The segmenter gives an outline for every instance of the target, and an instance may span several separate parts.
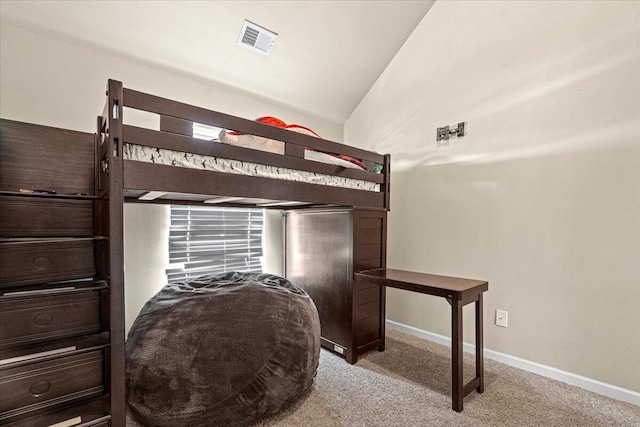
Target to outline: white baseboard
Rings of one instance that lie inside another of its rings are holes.
[[[640,406],[640,393],[565,371],[510,355],[485,348],[484,353],[485,358],[493,360],[530,372],[550,378],[594,392],[611,398]],[[450,347],[451,345],[451,339],[447,337],[387,319],[386,324],[387,328],[395,330],[415,336]],[[464,342],[464,352],[475,353],[475,345]]]

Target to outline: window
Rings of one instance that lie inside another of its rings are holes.
[[[169,248],[170,268],[166,271],[169,282],[179,281],[207,274],[215,274],[230,271],[261,272],[262,242],[262,235],[264,210],[252,208],[232,208],[172,205],[170,217]]]

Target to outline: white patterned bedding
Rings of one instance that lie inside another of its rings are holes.
[[[379,184],[362,180],[295,170],[291,169],[221,158],[158,148],[125,143],[123,146],[124,158],[130,160],[197,169],[286,180],[370,191],[379,191]]]

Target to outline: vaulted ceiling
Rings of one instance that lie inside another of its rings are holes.
[[[246,91],[305,112],[340,123],[346,120],[435,1],[374,0],[370,1],[47,1],[19,1],[1,0],[0,5],[0,22],[143,62],[156,67],[177,71]],[[245,18],[276,33],[278,37],[270,56],[260,55],[235,44]]]

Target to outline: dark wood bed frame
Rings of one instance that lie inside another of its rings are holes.
[[[129,199],[135,198],[149,191],[169,192],[158,200],[165,204],[177,201],[201,202],[216,196],[240,196],[252,199],[305,202],[310,205],[327,205],[352,206],[389,211],[389,185],[390,157],[338,143],[293,132],[256,122],[124,88],[120,82],[109,80],[108,101],[98,124],[98,135],[105,141],[100,150],[100,160],[108,163],[112,173],[103,172],[99,177],[99,187],[109,185],[107,177],[122,176],[122,182],[113,182],[124,189],[123,196]],[[298,170],[370,181],[380,184],[380,192],[375,192],[265,178],[183,168],[125,160],[121,154],[123,143],[128,143],[269,165]],[[285,142],[285,155],[221,144],[210,143],[191,137],[190,127],[193,122],[224,128]],[[383,174],[325,164],[304,159],[305,148],[350,156],[361,160],[371,171],[375,162],[383,166]],[[161,130],[157,131],[122,124],[123,106],[161,115]],[[107,150],[114,155],[107,156]]]
[[[0,196],[2,204],[0,216],[7,225],[0,229],[0,290],[46,287],[55,275],[36,276],[24,283],[12,276],[10,263],[17,257],[16,248],[25,246],[25,236],[36,246],[33,263],[20,268],[39,268],[37,258],[60,258],[61,263],[76,263],[75,255],[47,246],[52,236],[85,238],[91,248],[92,271],[62,278],[90,277],[101,315],[94,333],[58,341],[53,335],[34,347],[23,342],[20,346],[0,344],[0,359],[12,357],[36,349],[54,348],[62,343],[71,342],[82,355],[91,350],[99,353],[103,361],[102,386],[79,400],[60,400],[59,404],[15,411],[4,418],[0,409],[0,424],[19,425],[25,422],[35,426],[59,422],[81,410],[83,426],[125,426],[125,364],[123,207],[125,202],[180,204],[199,204],[218,197],[242,197],[226,205],[251,207],[272,205],[277,209],[300,209],[326,207],[347,207],[360,211],[378,211],[383,225],[390,206],[390,157],[338,143],[293,132],[125,88],[119,81],[108,80],[107,101],[98,121],[95,135],[9,121],[0,119]],[[123,159],[123,145],[129,143],[362,180],[378,183],[381,190],[376,192],[184,168]],[[194,122],[283,141],[286,153],[282,155],[195,139],[190,134]],[[382,174],[304,160],[305,148],[358,158],[372,171],[375,163],[383,166]],[[161,117],[160,131],[123,124],[125,107],[157,114]],[[59,194],[22,194],[18,188],[55,188]],[[27,214],[35,209],[36,205],[45,207],[36,219],[36,227],[31,227]],[[152,191],[164,192],[162,196],[148,202],[138,198]],[[71,230],[79,215],[87,223],[79,232]],[[381,231],[381,252],[386,255],[386,225]],[[70,152],[79,150],[84,154],[71,160],[65,160]],[[0,294],[0,303],[14,304],[13,299]],[[384,330],[375,345],[384,349]],[[28,363],[18,363],[15,369],[28,369]],[[280,206],[280,202],[297,202],[296,206]],[[49,233],[53,226],[61,229],[61,233]],[[30,153],[35,153],[38,161],[34,163]],[[29,229],[26,233],[16,232],[20,228]],[[12,203],[19,207],[5,210]],[[29,298],[20,300],[29,305]],[[384,298],[379,298],[383,310]]]

